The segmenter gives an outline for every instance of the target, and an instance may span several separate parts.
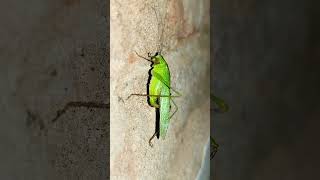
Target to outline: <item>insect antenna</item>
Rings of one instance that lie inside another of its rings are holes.
[[[166,1],[166,3],[164,7],[165,7],[165,14],[163,18],[159,16],[161,15],[159,14],[158,14],[155,7],[153,6],[151,7],[153,10],[155,14],[157,22],[159,38],[158,39],[159,44],[158,42],[157,52],[159,52],[159,54],[162,54],[162,52],[164,45],[163,41],[164,37],[164,24],[163,20],[166,19],[167,15],[167,7],[168,1]]]

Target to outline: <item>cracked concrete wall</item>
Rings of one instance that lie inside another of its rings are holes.
[[[110,8],[110,42],[111,46],[110,53],[111,60],[110,65],[110,122],[111,131],[110,141],[111,145],[110,156],[111,179],[195,179],[201,165],[205,146],[210,134],[210,130],[209,75],[210,66],[209,53],[209,1],[205,0],[200,1],[182,0],[173,1],[117,0],[112,0]],[[138,57],[135,52],[146,57],[148,52],[155,52],[160,48],[168,63],[171,74],[172,86],[184,96],[174,99],[179,108],[178,112],[171,120],[166,139],[154,139],[152,149],[148,143],[149,138],[154,134],[156,118],[155,109],[149,106],[146,97],[136,97],[126,98],[133,93],[140,93],[144,94],[147,92],[148,72],[150,68],[150,63]]]
[[[106,1],[55,0],[43,1],[36,0],[24,1],[13,1],[1,2],[0,20],[1,24],[0,33],[0,94],[0,160],[0,179],[28,179],[32,180],[55,179],[108,179],[108,139],[109,129],[107,120],[109,115],[108,110],[104,109],[74,107],[70,109],[55,122],[51,122],[58,110],[63,108],[68,101],[94,101],[108,103],[108,68],[106,52],[107,36]]]

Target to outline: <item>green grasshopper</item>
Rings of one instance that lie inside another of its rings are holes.
[[[171,118],[173,117],[178,110],[178,108],[172,98],[182,96],[179,92],[173,89],[170,84],[170,71],[167,63],[161,53],[162,49],[164,45],[163,43],[164,39],[164,26],[160,16],[157,12],[158,8],[151,6],[151,8],[154,12],[158,23],[159,42],[157,52],[152,56],[149,52],[147,58],[140,55],[136,52],[137,56],[152,63],[150,73],[151,77],[148,86],[148,94],[131,94],[128,98],[133,95],[138,96],[147,96],[150,106],[154,107],[159,114],[159,127],[152,136],[149,140],[149,145],[153,148],[152,140],[156,135],[161,136],[162,139],[165,139]],[[171,101],[175,107],[175,111],[170,115],[171,109]],[[175,92],[176,96],[171,96],[171,90]],[[167,7],[168,0],[165,6]],[[164,18],[166,19],[166,14]]]
[[[211,97],[212,103],[213,101],[216,105],[218,107],[213,110],[216,112],[227,112],[229,109],[228,105],[224,102],[225,101],[217,97],[212,94],[211,93]],[[219,146],[216,142],[214,138],[210,136],[211,151],[210,155],[210,159],[214,159],[213,158],[218,150]]]
[[[149,59],[140,55],[136,52],[138,56],[152,63],[151,68],[152,66],[151,73],[151,77],[149,85],[149,94],[131,94],[128,99],[133,95],[140,96],[149,96],[149,104],[159,110],[160,116],[160,130],[157,130],[149,140],[149,144],[151,147],[153,146],[151,142],[154,137],[159,133],[162,139],[166,139],[165,138],[170,121],[174,114],[178,111],[178,107],[172,99],[174,97],[180,97],[181,95],[180,93],[170,87],[170,71],[167,63],[163,57],[160,52],[156,52],[153,56],[148,53]],[[176,109],[170,116],[171,105],[170,101],[172,101]],[[172,96],[170,91],[171,89],[178,95]]]

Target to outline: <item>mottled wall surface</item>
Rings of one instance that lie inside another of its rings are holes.
[[[58,119],[52,123],[52,119],[56,116],[57,110],[62,109],[65,104],[71,101],[92,101],[108,103],[108,66],[106,53],[107,33],[106,1],[54,0],[45,1],[31,0],[29,1],[9,1],[1,2],[0,9],[0,93],[0,179],[28,179],[32,180],[55,179],[107,179],[108,169],[108,118],[109,114],[107,109],[75,107],[70,108]]]
[[[249,180],[253,179],[262,180],[267,179],[280,180],[320,179],[319,153],[320,147],[318,143],[320,119],[319,93],[320,89],[319,53],[320,47],[319,38],[319,3],[315,1],[248,1],[229,0],[225,1],[214,1],[214,14],[213,18],[214,40],[214,90],[217,95],[223,97],[230,104],[230,113],[214,115],[214,134],[220,145],[220,149],[214,160],[214,180]]]
[[[111,147],[110,153],[111,179],[195,179],[202,163],[203,152],[209,136],[210,113],[209,108],[209,28],[209,1],[189,1],[185,0],[169,1],[147,1],[143,0],[119,1],[113,0],[111,4],[110,12],[110,41],[111,45],[110,54],[111,58],[110,67],[110,95],[111,135],[110,139]],[[153,148],[149,147],[148,141],[155,131],[156,118],[155,109],[149,106],[146,97],[133,97],[127,99],[131,93],[147,94],[148,72],[150,68],[150,63],[137,56],[134,51],[146,57],[148,52],[154,53],[161,49],[171,71],[171,85],[184,96],[174,99],[179,109],[171,120],[165,140],[154,138],[153,143]]]

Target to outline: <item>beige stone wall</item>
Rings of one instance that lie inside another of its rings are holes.
[[[198,1],[184,0],[167,1],[123,0],[112,0],[110,8],[110,112],[110,141],[111,145],[110,154],[110,167],[111,179],[195,179],[202,162],[204,149],[210,133],[209,80],[210,61],[209,56],[209,0]],[[146,97],[136,97],[126,98],[132,93],[147,93],[148,72],[150,68],[150,63],[136,56],[135,51],[142,55],[147,56],[147,52],[156,52],[159,44],[163,44],[162,51],[171,71],[171,85],[184,96],[174,99],[180,109],[171,120],[166,139],[153,139],[154,148],[149,147],[148,141],[155,131],[155,124],[156,120],[155,109],[149,106]],[[159,38],[163,33],[163,39]]]

